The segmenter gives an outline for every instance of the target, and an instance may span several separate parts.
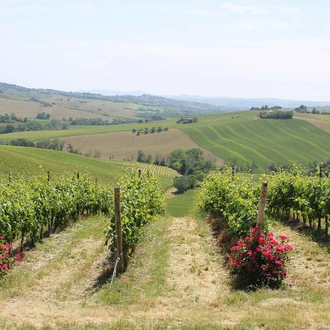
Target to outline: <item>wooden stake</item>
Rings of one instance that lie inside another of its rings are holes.
[[[115,213],[116,235],[117,255],[120,259],[118,265],[118,272],[123,272],[124,270],[124,261],[123,250],[122,233],[121,222],[120,201],[120,187],[115,187],[114,189],[114,193]]]
[[[259,204],[258,210],[257,225],[256,223],[257,230],[257,234],[261,234],[262,232],[263,221],[266,203],[267,195],[267,181],[263,181],[261,189],[260,199]]]

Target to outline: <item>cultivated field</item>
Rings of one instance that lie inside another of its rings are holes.
[[[78,118],[100,118],[107,119],[111,120],[111,118],[103,116],[95,111],[95,113],[86,110],[70,104],[69,102],[56,102],[47,99],[47,102],[52,105],[46,107],[39,103],[26,98],[15,96],[10,95],[6,97],[0,93],[0,115],[15,113],[17,117],[22,118],[28,117],[26,118],[32,119],[36,117],[38,113],[44,112],[51,115],[51,119],[60,119],[72,117],[73,119]]]
[[[260,119],[255,116],[259,113],[255,111],[249,111],[232,114],[201,116],[197,124],[193,125],[186,125],[181,128],[188,136],[201,146],[210,150],[224,159],[236,159],[243,164],[255,160],[259,167],[259,172],[272,163],[277,164],[289,164],[293,162],[306,164],[310,161],[317,160],[321,160],[328,157],[330,152],[329,138],[329,134],[309,123],[304,121],[295,119],[289,120],[280,120]]]
[[[294,117],[300,119],[304,120],[321,129],[328,133],[330,133],[330,116],[328,115],[320,115],[301,113],[295,113]]]
[[[197,144],[179,129],[171,129],[169,130],[158,133],[137,135],[131,132],[123,132],[104,134],[75,136],[61,139],[65,141],[65,146],[67,146],[70,142],[73,146],[84,154],[90,152],[91,155],[94,155],[95,151],[100,151],[100,157],[105,158],[136,160],[138,150],[142,150],[145,155],[151,154],[153,161],[157,155],[163,157],[167,160],[171,151],[175,149],[183,149],[200,148]],[[207,159],[216,160],[219,165],[223,164],[223,160],[208,150],[203,149],[203,156]]]

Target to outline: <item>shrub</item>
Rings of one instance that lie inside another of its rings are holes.
[[[20,255],[16,253],[14,257],[10,256],[9,251],[12,247],[8,242],[6,242],[3,236],[0,236],[0,277],[1,277],[6,274],[6,273],[12,266],[16,261],[20,262]]]
[[[240,239],[231,249],[231,256],[229,259],[229,265],[232,271],[232,273],[236,275],[235,281],[237,286],[241,288],[253,289],[266,286],[272,288],[277,288],[281,286],[283,279],[287,276],[286,263],[288,256],[288,251],[293,249],[291,245],[287,244],[288,240],[286,236],[280,235],[279,237],[281,241],[279,242],[274,239],[273,233],[269,232],[265,234],[257,234],[257,228],[251,228],[249,234],[244,240]]]

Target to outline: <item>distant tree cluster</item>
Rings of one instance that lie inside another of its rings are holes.
[[[293,117],[293,111],[287,111],[275,110],[273,111],[264,111],[260,112],[260,118],[263,119],[292,119]]]
[[[22,118],[17,117],[15,113],[7,114],[7,113],[3,115],[0,115],[0,123],[9,123],[22,122],[26,122],[27,120],[27,118],[22,119]]]
[[[34,97],[32,97],[28,100],[31,101],[32,101],[36,102],[45,107],[52,107],[52,104],[48,102],[41,100],[38,99]]]
[[[47,114],[44,112],[40,112],[42,113],[38,113],[36,117],[36,119],[46,120],[50,119],[50,115],[49,113]]]
[[[138,136],[142,134],[146,135],[147,134],[152,134],[156,132],[160,133],[160,132],[169,130],[168,129],[167,127],[163,128],[160,125],[157,129],[154,127],[152,127],[149,131],[149,128],[147,127],[143,130],[142,128],[138,129],[134,128],[132,129],[132,133],[136,134]]]
[[[109,121],[108,120],[104,120],[101,118],[75,118],[70,121],[70,125],[105,125],[109,125]]]
[[[0,134],[13,133],[13,132],[30,131],[51,130],[63,130],[68,129],[69,123],[64,122],[57,119],[53,119],[48,122],[44,123],[37,120],[29,120],[26,122],[13,125],[11,124],[7,125],[4,127],[0,129]]]
[[[49,149],[54,150],[61,151],[63,150],[64,142],[57,139],[51,140],[44,140],[34,143],[30,141],[25,138],[21,138],[13,140],[12,140],[9,145],[16,146],[29,147],[33,147],[45,149]]]
[[[266,105],[262,106],[261,108],[257,107],[251,107],[250,111],[251,110],[279,110],[283,108],[281,106],[277,106],[269,107]]]
[[[241,172],[254,173],[258,169],[258,165],[256,161],[254,160],[250,161],[252,162],[247,161],[246,163],[240,162],[237,158],[233,157],[234,158],[229,158],[226,160],[224,165],[219,169],[222,170],[223,168],[228,166],[232,168],[234,174],[235,173]]]
[[[294,111],[301,113],[307,113],[308,111],[307,106],[303,105],[299,105],[301,106],[295,108]]]
[[[197,117],[180,117],[182,118],[178,119],[176,123],[179,124],[187,124],[194,123],[198,121]]]
[[[64,143],[65,142],[58,139],[53,139],[55,140],[45,140],[39,141],[35,143],[35,147],[38,148],[49,149],[59,151],[63,151]]]
[[[202,150],[198,148],[188,149],[189,150],[177,149],[173,150],[170,154],[169,161],[169,166],[183,175],[174,179],[174,187],[176,187],[179,193],[183,193],[187,190],[196,187],[204,178],[205,174],[216,168],[215,162],[210,160],[205,160]]]

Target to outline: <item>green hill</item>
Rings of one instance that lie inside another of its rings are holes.
[[[272,163],[279,164],[289,164],[293,162],[306,164],[311,161],[317,160],[319,161],[330,156],[329,134],[305,121],[296,119],[284,120],[261,119],[257,118],[258,112],[254,111],[231,113],[231,114],[200,116],[197,123],[188,125],[182,125],[182,130],[193,140],[202,147],[210,150],[225,160],[233,159],[237,159],[239,163],[244,165],[248,162],[256,161],[259,168],[259,172]]]
[[[108,184],[115,184],[120,177],[131,171],[137,171],[140,169],[143,171],[148,171],[158,176],[163,188],[167,189],[172,186],[174,177],[179,174],[169,168],[134,162],[92,158],[84,156],[49,150],[22,147],[4,146],[0,146],[0,176],[19,173],[25,175],[36,175],[45,174],[48,170],[52,176],[56,176],[66,174],[71,175],[76,172],[84,173],[88,174],[91,178],[96,178],[102,182]]]

